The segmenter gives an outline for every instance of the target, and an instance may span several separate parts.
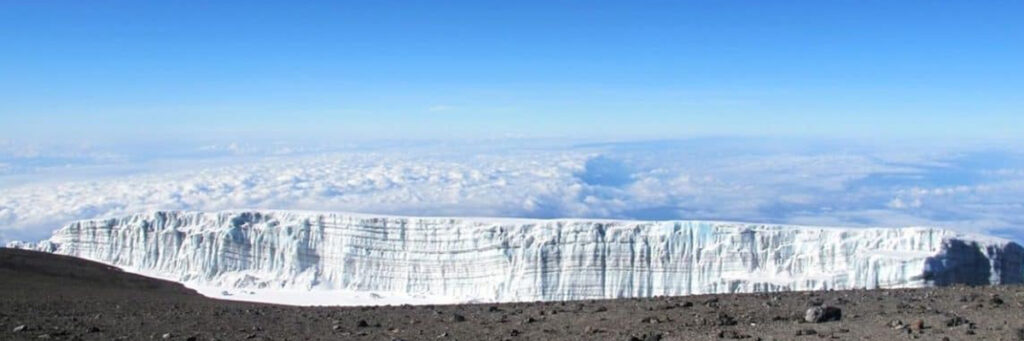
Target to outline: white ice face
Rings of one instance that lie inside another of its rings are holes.
[[[228,289],[363,293],[384,293],[401,297],[442,297],[445,302],[557,300],[793,290],[912,287],[959,282],[977,284],[1021,282],[1023,252],[1019,245],[1000,239],[965,235],[947,230],[926,228],[871,228],[845,229],[696,221],[550,220],[376,216],[355,214],[277,211],[232,211],[216,213],[180,212],[154,212],[115,219],[75,222],[57,231],[52,238],[37,245],[12,244],[95,260],[149,275],[176,280],[190,285]]]

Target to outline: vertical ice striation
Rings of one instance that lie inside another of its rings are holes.
[[[822,228],[698,221],[555,220],[399,217],[352,214],[279,211],[233,211],[216,213],[184,212],[156,212],[113,219],[74,222],[55,232],[52,238],[34,245],[14,245],[85,258],[157,276],[175,278],[185,283],[238,288],[264,288],[371,291],[453,297],[460,300],[503,301],[556,300],[792,290],[909,287],[958,283],[980,284],[1021,283],[1024,249],[1009,241],[930,228]]]

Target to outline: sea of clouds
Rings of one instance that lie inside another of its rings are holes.
[[[71,220],[116,216],[158,209],[209,210],[256,208],[321,210],[409,215],[530,217],[537,218],[701,219],[831,226],[939,226],[1024,240],[1024,155],[1013,148],[996,146],[950,147],[894,147],[862,146],[824,141],[785,141],[750,139],[698,139],[692,140],[621,143],[456,143],[348,148],[251,148],[233,144],[198,147],[196,154],[178,153],[144,158],[108,152],[57,155],[0,149],[0,240],[39,240]]]

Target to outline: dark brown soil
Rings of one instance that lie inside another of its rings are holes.
[[[906,340],[1024,340],[1024,287],[1014,286],[757,294],[676,297],[598,301],[481,305],[342,308],[307,308],[222,301],[205,298],[179,285],[125,273],[105,265],[62,256],[0,248],[0,340],[163,340],[621,340],[720,340],[724,339],[763,340]],[[803,316],[808,307],[823,304],[842,308],[842,320],[835,322],[803,323]]]

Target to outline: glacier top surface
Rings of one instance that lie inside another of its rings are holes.
[[[566,223],[572,224],[600,223],[620,226],[641,225],[655,225],[681,223],[703,223],[718,227],[755,228],[762,230],[804,229],[813,230],[863,230],[900,229],[941,230],[958,239],[969,240],[989,245],[1006,245],[1015,242],[1008,239],[981,234],[965,232],[944,228],[921,226],[863,227],[825,226],[747,222],[723,220],[690,220],[686,219],[664,220],[650,220],[595,218],[530,218],[508,217],[458,216],[406,216],[400,215],[336,211],[263,209],[229,209],[217,211],[159,210],[150,210],[137,214],[118,217],[112,217],[78,220],[69,223],[102,222],[126,217],[151,216],[162,214],[189,215],[235,215],[249,213],[258,213],[288,219],[302,219],[317,216],[333,216],[360,219],[384,219],[414,221],[444,221],[457,223],[465,223],[481,226],[499,224],[519,225],[523,224],[540,225]]]

